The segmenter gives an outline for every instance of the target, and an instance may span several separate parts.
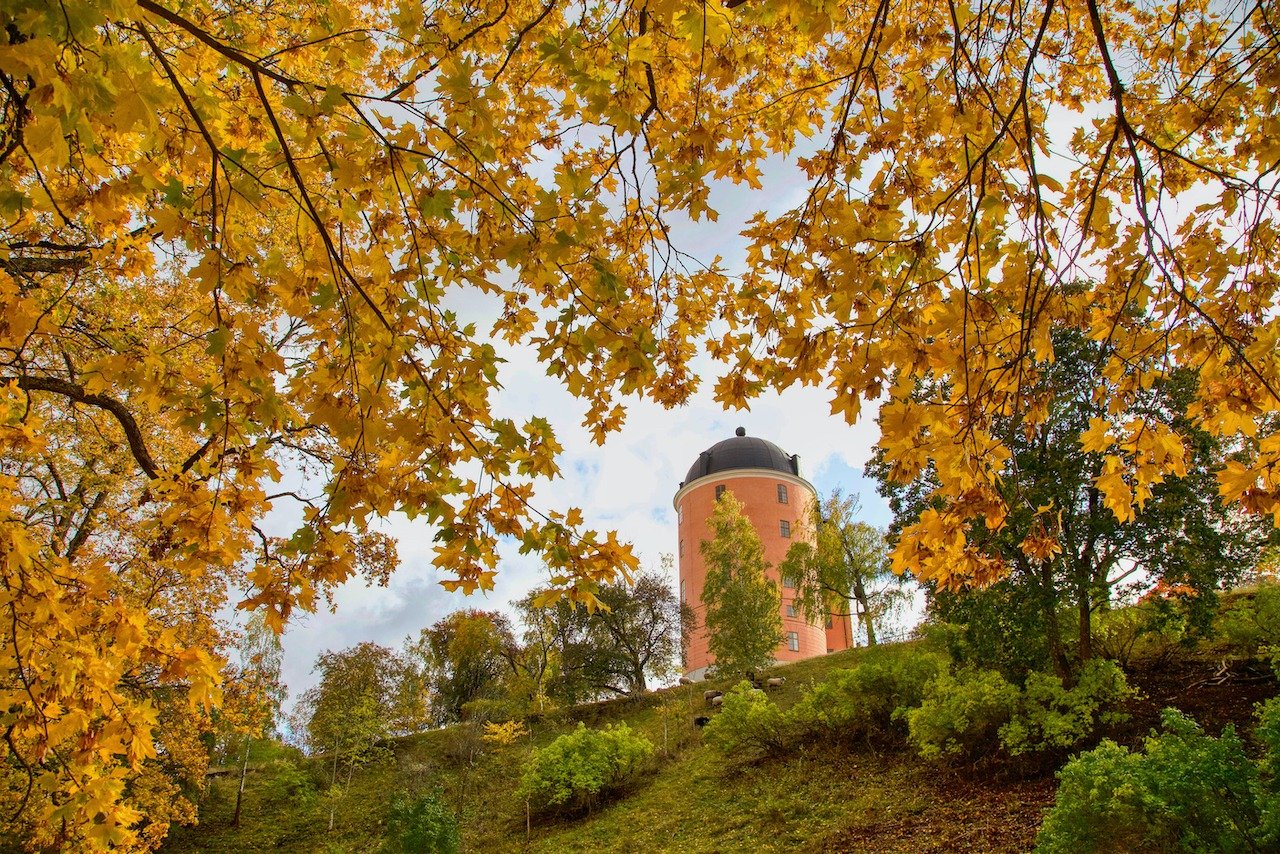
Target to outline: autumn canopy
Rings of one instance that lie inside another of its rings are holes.
[[[465,590],[491,585],[502,540],[541,555],[570,596],[589,602],[593,585],[635,562],[615,535],[582,530],[578,511],[532,504],[534,481],[557,474],[558,442],[546,422],[497,419],[489,405],[500,371],[492,337],[528,344],[583,405],[598,440],[622,425],[625,393],[678,406],[699,383],[690,361],[705,350],[722,364],[716,393],[725,406],[745,406],[761,390],[815,382],[830,389],[833,411],[851,420],[877,400],[886,460],[902,480],[935,466],[942,500],[901,536],[896,565],[948,585],[994,580],[1004,567],[966,541],[967,522],[998,526],[1006,510],[995,484],[1009,453],[991,424],[1015,414],[1031,429],[1049,408],[1037,379],[1058,329],[1079,329],[1103,346],[1096,397],[1110,406],[1084,438],[1105,463],[1095,486],[1120,519],[1185,466],[1181,436],[1130,414],[1130,402],[1176,365],[1199,371],[1190,419],[1235,450],[1218,475],[1222,497],[1253,513],[1280,515],[1275,181],[1280,154],[1280,39],[1269,3],[1034,2],[763,0],[591,3],[532,0],[348,3],[181,0],[2,0],[0,18],[0,603],[3,821],[37,845],[152,847],[190,805],[175,794],[202,773],[199,735],[224,702],[223,629],[214,614],[232,590],[276,626],[354,574],[389,572],[395,550],[364,525],[395,510],[426,518],[438,533],[437,559]],[[681,243],[681,223],[706,218],[715,181],[755,185],[773,155],[799,161],[808,194],[795,210],[749,223],[747,269],[730,271]],[[471,291],[501,306],[491,328],[463,325],[449,306]],[[260,524],[269,509],[298,519],[292,536],[269,536]],[[1053,555],[1053,508],[1046,508],[1033,553]]]

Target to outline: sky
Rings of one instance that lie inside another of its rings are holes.
[[[536,415],[549,419],[564,450],[560,462],[562,478],[537,485],[537,506],[564,511],[573,505],[582,508],[587,529],[614,530],[634,547],[643,569],[660,570],[661,557],[677,549],[676,519],[671,499],[699,453],[743,427],[749,435],[771,440],[789,454],[799,454],[802,474],[822,495],[836,488],[860,496],[864,522],[886,526],[891,518],[885,503],[861,473],[878,436],[873,406],[865,406],[861,420],[854,427],[830,413],[829,393],[813,386],[766,394],[754,401],[749,411],[724,411],[711,395],[716,367],[706,359],[703,386],[687,405],[671,410],[634,397],[620,401],[629,409],[625,426],[598,447],[580,425],[585,408],[551,378],[529,350],[494,341],[495,348],[507,360],[498,376],[502,387],[493,398],[495,414],[521,421]],[[463,608],[501,610],[547,579],[535,556],[520,556],[514,546],[504,552],[494,591],[468,596],[446,592],[438,583],[445,577],[431,566],[434,529],[424,521],[393,517],[382,528],[397,539],[401,565],[385,589],[353,581],[335,591],[336,610],[295,617],[284,635],[284,678],[294,699],[316,680],[311,668],[318,654],[370,641],[394,648],[450,612]],[[765,169],[765,187],[758,192],[726,185],[713,191],[712,202],[721,214],[717,223],[679,223],[681,247],[697,246],[704,261],[718,254],[730,270],[742,266],[744,245],[737,232],[761,206],[772,213],[800,202],[806,190],[795,172],[779,161]],[[491,324],[497,305],[478,296],[466,295],[452,308],[482,329]],[[672,569],[671,587],[679,587]]]
[[[671,411],[649,403],[633,403],[626,425],[600,448],[579,425],[582,409],[534,364],[507,365],[520,379],[506,385],[517,402],[534,405],[551,420],[565,451],[561,459],[562,478],[538,485],[537,504],[548,509],[583,508],[586,528],[617,531],[622,539],[633,544],[643,569],[660,570],[661,556],[677,551],[676,516],[671,502],[686,472],[701,451],[732,435],[738,425],[800,457],[801,473],[822,495],[837,487],[860,496],[864,522],[886,526],[890,517],[887,506],[861,472],[879,432],[869,416],[853,427],[831,414],[823,392],[810,388],[761,397],[748,412],[723,412],[707,388],[688,405]],[[370,640],[393,648],[450,612],[464,607],[498,611],[533,588],[545,584],[546,574],[534,556],[520,556],[514,546],[505,550],[494,590],[469,596],[445,591],[438,583],[444,576],[431,565],[433,528],[427,522],[395,517],[383,529],[397,538],[401,565],[386,588],[351,581],[336,591],[334,613],[323,611],[294,619],[284,636],[284,678],[294,698],[315,681],[310,669],[318,654]]]
[[[879,431],[868,415],[854,427],[830,413],[826,393],[810,387],[762,397],[748,411],[726,412],[713,401],[708,382],[687,406],[668,411],[650,402],[631,401],[624,428],[598,447],[580,425],[583,406],[545,375],[544,367],[531,360],[509,361],[498,410],[549,417],[563,447],[560,479],[540,482],[535,502],[544,508],[582,507],[586,528],[615,531],[634,547],[643,569],[660,571],[660,557],[677,551],[676,514],[671,501],[697,455],[742,426],[749,435],[771,440],[788,453],[800,455],[800,473],[823,494],[835,488],[860,495],[864,521],[886,526],[891,517],[873,482],[861,475]],[[386,589],[353,580],[336,591],[337,609],[297,617],[284,633],[284,679],[294,698],[315,681],[310,669],[321,652],[347,648],[367,639],[397,649],[404,639],[459,608],[501,609],[548,579],[536,557],[519,555],[514,544],[504,550],[495,588],[484,594],[449,593],[438,583],[445,577],[431,565],[434,529],[424,521],[395,516],[382,528],[397,539],[401,564]]]

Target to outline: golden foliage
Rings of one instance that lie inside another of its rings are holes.
[[[1116,417],[1086,434],[1086,449],[1107,454],[1096,488],[1121,520],[1185,464],[1180,435],[1125,418],[1134,397],[1177,364],[1200,372],[1191,419],[1237,448],[1219,480],[1223,499],[1280,517],[1280,363],[1272,173],[1280,161],[1280,50],[1266,4],[1084,2],[837,4],[807,0],[595,5],[519,0],[381,4],[66,0],[0,7],[0,570],[4,575],[7,812],[41,846],[146,848],[156,844],[132,784],[162,757],[161,706],[201,719],[219,700],[222,638],[212,616],[230,585],[276,629],[357,573],[384,580],[395,554],[365,530],[369,520],[402,511],[437,528],[436,559],[464,592],[493,586],[502,537],[546,558],[567,596],[592,605],[597,584],[636,563],[614,534],[581,530],[581,513],[533,508],[535,481],[556,475],[560,445],[546,420],[500,418],[490,403],[500,372],[493,338],[528,345],[584,407],[597,441],[624,423],[620,395],[640,393],[671,407],[687,400],[699,383],[690,361],[704,350],[728,366],[715,393],[733,407],[770,387],[825,383],[835,412],[856,419],[863,401],[881,401],[882,448],[897,477],[935,466],[941,504],[904,533],[893,562],[948,586],[997,579],[1005,568],[966,539],[972,519],[998,528],[1007,513],[995,481],[1010,453],[992,432],[993,419],[1019,414],[1033,426],[1047,409],[1032,393],[1056,328],[1076,328],[1109,345],[1097,395]],[[673,237],[684,220],[714,220],[713,182],[759,186],[768,156],[794,159],[808,184],[793,210],[752,219],[745,273],[684,254]],[[491,329],[466,324],[458,307],[481,296],[501,306]],[[271,510],[299,520],[292,536],[269,537],[257,525]],[[1048,534],[1025,545],[1035,555],[1052,554]],[[936,393],[913,399],[922,378]]]
[[[499,746],[508,746],[515,743],[519,739],[528,735],[528,731],[523,722],[518,720],[513,720],[500,723],[488,722],[484,724],[484,731],[481,737],[484,741]]]

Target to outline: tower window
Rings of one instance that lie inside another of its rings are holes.
[[[684,551],[684,542],[682,538],[679,542],[679,556],[683,557]]]
[[[780,520],[780,533],[783,538],[791,538],[791,523],[787,520]]]
[[[723,495],[726,489],[726,486],[722,484],[715,486],[715,496],[718,501],[722,495]]]
[[[828,616],[826,620],[825,629],[832,629],[834,624],[832,617]]]
[[[777,485],[777,501],[782,504],[789,504],[788,490],[786,485],[781,483]]]
[[[797,613],[796,608],[793,602],[788,602],[786,605],[786,616],[792,618],[796,617]]]
[[[787,632],[787,639],[788,649],[792,651],[799,651],[799,641],[798,632]]]

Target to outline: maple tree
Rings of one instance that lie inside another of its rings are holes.
[[[1003,4],[930,0],[849,6],[804,0],[563,4],[552,0],[419,4],[82,0],[13,2],[0,7],[0,478],[0,551],[6,604],[4,708],[15,709],[3,747],[14,826],[63,829],[81,845],[152,846],[158,837],[128,805],[127,784],[159,753],[155,720],[164,697],[196,722],[219,700],[224,642],[212,616],[229,586],[276,628],[358,572],[384,579],[394,553],[365,523],[400,509],[437,527],[437,558],[463,590],[491,587],[503,537],[543,556],[568,597],[591,603],[597,584],[636,564],[614,535],[583,530],[580,511],[533,506],[536,479],[556,475],[557,439],[546,420],[499,418],[490,405],[500,366],[490,336],[528,346],[584,405],[596,439],[621,426],[626,393],[679,405],[698,385],[690,360],[704,348],[729,367],[715,389],[723,404],[744,405],[766,388],[822,381],[847,419],[881,397],[882,447],[900,482],[934,464],[940,503],[903,534],[894,562],[946,586],[991,582],[1009,567],[965,534],[974,518],[998,528],[1009,511],[996,486],[1009,452],[991,420],[1018,411],[1034,426],[1048,416],[1035,379],[1054,358],[1052,332],[1071,327],[1109,344],[1096,394],[1117,412],[1178,364],[1199,371],[1186,414],[1199,428],[1241,449],[1216,475],[1221,497],[1260,514],[1280,514],[1276,281],[1274,274],[1278,40],[1266,3],[1046,1]],[[674,236],[686,219],[714,218],[710,190],[719,179],[759,186],[767,156],[794,158],[809,184],[794,210],[753,220],[745,275],[684,253]],[[1183,436],[1131,419],[1097,436],[1105,507],[1124,521],[1186,460]],[[501,306],[490,330],[459,318],[457,299],[479,294]],[[296,518],[293,534],[272,537],[259,524],[269,511]],[[149,599],[146,573],[186,605]],[[931,399],[911,396],[919,374],[937,379]]]

